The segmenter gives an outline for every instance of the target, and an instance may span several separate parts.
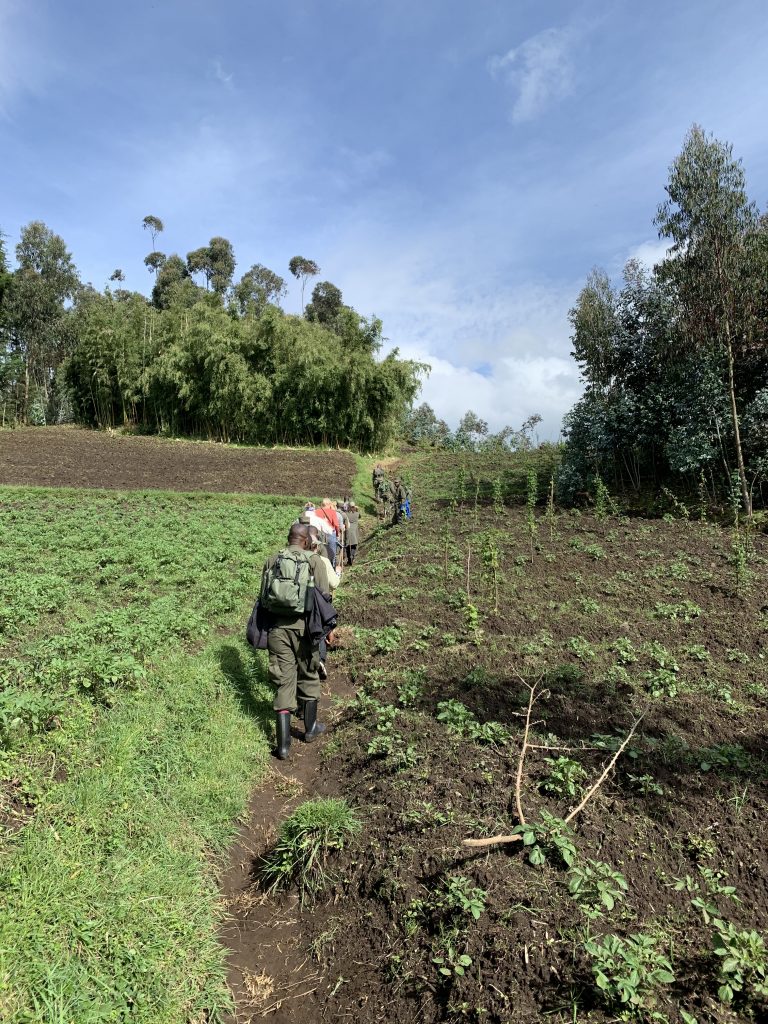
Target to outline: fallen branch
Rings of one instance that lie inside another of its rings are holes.
[[[585,795],[581,801],[568,815],[564,820],[566,824],[570,823],[584,808],[604,782],[631,740],[644,716],[642,714],[634,723],[626,737],[609,762],[596,782]],[[547,749],[528,744],[528,737],[531,711],[537,697],[536,691],[539,681],[530,688],[530,695],[525,729],[516,778],[515,795],[517,812],[520,825],[525,825],[526,821],[522,810],[521,795],[522,778],[525,755],[528,748]],[[461,845],[471,848],[479,848],[495,845],[502,845],[521,840],[522,836],[518,834],[511,834],[475,839],[464,839]]]
[[[564,820],[567,824],[583,809],[605,780],[620,756],[629,743],[637,728],[645,715],[641,715],[635,722],[632,727],[625,740],[618,749],[593,787],[587,793],[579,804],[569,814]]]

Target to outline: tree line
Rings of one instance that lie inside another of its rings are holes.
[[[748,197],[742,162],[733,157],[732,148],[694,124],[670,168],[665,201],[660,204],[654,221],[661,239],[668,241],[667,255],[650,271],[633,259],[625,265],[622,283],[614,285],[605,271],[594,268],[570,313],[573,347],[586,386],[584,395],[565,420],[565,457],[560,470],[560,488],[564,498],[589,487],[596,476],[633,491],[670,484],[700,493],[704,502],[731,496],[749,514],[768,480],[768,219]]]
[[[160,252],[156,241],[165,228],[161,219],[151,214],[142,221],[152,243],[144,262],[154,279],[150,297],[124,288],[125,274],[118,267],[102,291],[82,282],[64,240],[40,221],[24,226],[16,250],[16,267],[12,269],[0,234],[0,414],[3,425],[73,421],[101,428],[119,426],[251,443],[334,444],[375,451],[398,432],[429,367],[400,358],[396,349],[381,359],[382,323],[377,317],[365,318],[344,302],[340,289],[328,281],[317,282],[305,307],[304,288],[321,270],[314,261],[297,255],[288,266],[302,288],[302,316],[287,315],[279,305],[287,290],[285,279],[267,267],[256,263],[235,280],[236,258],[230,241],[219,236],[184,256]]]

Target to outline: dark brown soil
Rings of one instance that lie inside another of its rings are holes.
[[[61,487],[76,487],[136,490],[156,489],[177,491],[235,492],[322,497],[316,491],[320,480],[331,496],[335,497],[349,493],[356,468],[353,456],[340,450],[326,452],[279,449],[239,448],[211,442],[199,442],[105,433],[70,427],[43,427],[0,431],[0,484]],[[322,473],[317,472],[319,460],[322,464]]]
[[[276,837],[277,826],[299,803],[318,795],[336,795],[335,783],[324,770],[322,754],[327,738],[308,745],[301,741],[303,726],[294,727],[290,758],[283,762],[273,759],[269,776],[252,796],[243,828],[230,854],[228,866],[220,882],[228,919],[220,937],[228,952],[228,983],[236,1002],[237,1014],[224,1019],[230,1024],[269,1015],[270,1020],[285,1024],[318,1019],[318,991],[324,989],[325,975],[307,949],[311,930],[296,894],[276,900],[263,895],[258,885],[258,864]],[[328,726],[330,736],[341,713],[328,702],[331,695],[336,699],[349,697],[354,693],[345,674],[334,672],[325,687],[321,716]]]
[[[768,610],[763,583],[768,547],[765,536],[752,537],[751,581],[739,585],[734,573],[731,532],[705,523],[561,515],[550,525],[537,510],[533,552],[524,508],[450,507],[456,461],[414,456],[405,463],[417,477],[415,518],[401,528],[379,530],[365,545],[340,597],[346,622],[358,627],[343,660],[359,693],[337,726],[319,775],[301,785],[345,796],[365,822],[362,838],[334,862],[339,884],[314,906],[301,912],[290,894],[273,901],[252,893],[267,938],[275,921],[287,921],[276,934],[292,948],[280,983],[308,982],[296,1020],[414,1021],[557,1022],[618,1020],[622,1009],[601,997],[585,943],[590,937],[648,935],[673,966],[674,984],[658,984],[632,1019],[682,1022],[692,1013],[700,1024],[768,1019],[765,1000],[748,988],[729,1009],[718,998],[720,959],[713,954],[714,927],[690,901],[703,895],[734,928],[768,932],[767,764],[768,706]],[[558,750],[529,750],[521,797],[528,822],[541,822],[544,811],[562,819],[588,789],[634,722],[643,717],[629,749],[573,825],[578,866],[599,860],[624,877],[628,892],[591,919],[568,890],[572,875],[553,849],[542,866],[530,864],[522,843],[468,850],[462,840],[510,832],[518,823],[514,792],[529,684],[540,680],[544,691],[533,716],[533,741]],[[448,698],[463,704],[478,726],[495,721],[508,731],[507,743],[491,743],[451,729],[437,715]],[[573,797],[544,791],[558,755],[577,761],[586,773]],[[450,902],[449,887],[480,890],[482,909],[477,919]],[[250,970],[280,970],[264,939],[250,948]],[[499,587],[497,611],[487,539],[498,547]],[[707,877],[735,888],[739,902],[708,889]],[[448,958],[470,957],[464,972],[439,973]],[[262,829],[255,845],[259,853],[269,835]],[[479,616],[474,630],[466,596]]]

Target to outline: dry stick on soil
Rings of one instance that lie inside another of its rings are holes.
[[[578,815],[601,786],[627,746],[644,716],[642,714],[635,722],[627,736],[610,761],[595,784],[586,794],[582,800],[564,820],[566,824]],[[515,795],[518,818],[521,825],[526,825],[521,803],[521,787],[524,761],[526,752],[529,746],[527,741],[529,730],[530,714],[536,698],[537,681],[531,688],[529,684],[530,694],[524,737],[516,775]],[[462,845],[469,847],[476,848],[500,844],[506,844],[521,840],[522,836],[518,834],[512,834],[476,839],[464,839]]]

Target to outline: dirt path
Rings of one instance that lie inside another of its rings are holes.
[[[270,774],[251,798],[247,821],[230,853],[229,864],[221,880],[221,890],[230,917],[221,934],[222,942],[230,952],[228,959],[228,982],[236,1002],[236,1014],[225,1017],[227,1024],[246,1024],[266,1016],[278,1024],[300,1021],[305,1024],[320,1020],[320,1007],[313,996],[322,979],[309,949],[302,925],[302,911],[296,895],[273,898],[263,894],[255,883],[254,873],[261,856],[273,841],[277,826],[299,803],[316,795],[330,795],[322,770],[322,749],[333,734],[333,723],[340,715],[329,702],[330,696],[347,697],[355,692],[347,677],[334,673],[330,664],[330,677],[324,688],[320,714],[329,727],[326,736],[309,746],[299,740],[304,726],[294,727],[290,759],[284,762],[272,759]]]

